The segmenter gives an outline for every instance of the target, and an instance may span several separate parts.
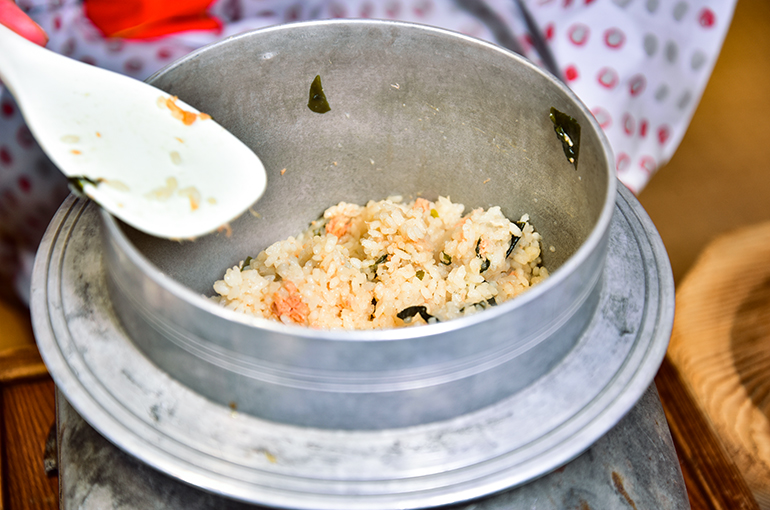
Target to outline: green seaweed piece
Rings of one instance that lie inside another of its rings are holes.
[[[581,127],[578,122],[570,116],[551,107],[549,116],[554,125],[554,129],[561,143],[565,155],[570,163],[577,169],[579,152]]]
[[[320,75],[317,75],[310,86],[309,96],[309,100],[307,105],[310,110],[316,113],[322,114],[331,110],[330,106],[326,98],[322,85]]]
[[[506,252],[505,258],[508,258],[514,249],[518,242],[521,236],[512,235],[510,242],[509,247]],[[522,232],[523,236],[523,230],[527,223],[520,221],[516,221],[515,223],[519,228]]]
[[[101,179],[95,180],[90,178],[86,176],[72,176],[67,178],[68,184],[71,191],[77,196],[83,198],[88,198],[84,190],[84,185],[89,184],[95,187],[101,183]]]
[[[422,281],[425,275],[425,271],[423,270],[417,270],[415,275],[418,279],[418,280]]]
[[[379,266],[379,265],[387,261],[388,257],[388,256],[387,252],[380,257],[371,265],[370,264],[370,268],[375,274],[377,270]]]
[[[449,265],[453,262],[451,256],[442,251],[440,255],[440,262],[445,265]]]
[[[490,264],[490,262],[488,258],[483,258],[482,263],[480,267],[480,273],[485,271],[489,268]],[[480,245],[481,239],[480,237],[477,241],[475,248],[475,252],[477,257],[481,259],[482,258],[480,254]]]
[[[473,306],[479,308],[483,310],[487,308],[488,307],[497,306],[497,304],[495,298],[496,297],[492,297],[487,300],[476,303],[470,305],[468,306]],[[464,312],[464,310],[468,307],[464,307],[459,310],[460,313]]]
[[[388,254],[386,253],[380,257],[372,264],[368,267],[373,274],[373,280],[376,280],[378,278],[377,273],[378,269],[380,265],[388,260]]]
[[[251,256],[247,256],[243,263],[242,267],[241,268],[241,272],[243,272],[244,271],[246,267],[250,267],[250,264],[252,260],[253,260]]]
[[[424,306],[411,306],[397,313],[397,317],[401,319],[406,322],[410,322],[418,313],[426,323],[427,322],[434,317],[427,312],[427,308]]]

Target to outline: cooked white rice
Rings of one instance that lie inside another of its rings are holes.
[[[302,234],[275,243],[252,258],[248,258],[231,268],[213,287],[218,295],[212,298],[227,308],[260,317],[318,328],[370,329],[399,327],[448,320],[476,312],[515,297],[546,278],[549,272],[541,266],[540,239],[525,214],[516,224],[505,218],[498,207],[474,210],[463,217],[464,206],[441,196],[435,203],[421,198],[404,204],[400,196],[371,202],[364,207],[343,202],[330,208]],[[506,255],[515,240],[515,248]]]

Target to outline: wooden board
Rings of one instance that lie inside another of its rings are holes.
[[[0,353],[5,352],[11,349],[30,346],[34,346],[34,340],[29,311],[21,306],[12,304],[0,298]]]
[[[54,510],[59,507],[58,492],[58,477],[47,477],[44,464],[44,455],[46,440],[52,425],[55,421],[55,395],[53,381],[47,376],[42,378],[27,380],[21,383],[2,386],[3,448],[3,466],[6,468],[2,474],[3,496],[2,507],[11,510]]]
[[[48,476],[45,469],[44,456],[46,441],[55,419],[55,401],[54,384],[47,372],[35,344],[7,349],[0,352],[0,510],[58,509],[58,493],[57,478]]]
[[[760,510],[758,505],[741,472],[726,451],[722,442],[715,432],[710,420],[704,413],[681,376],[668,357],[666,357],[656,377],[655,381],[666,416],[679,460],[688,494],[691,510]]]
[[[683,280],[677,291],[675,322],[668,357],[709,419],[731,457],[744,477],[761,508],[770,510],[770,221],[722,235],[707,246]]]
[[[46,375],[47,370],[35,344],[12,348],[0,351],[0,385],[20,381],[25,379],[36,378]]]

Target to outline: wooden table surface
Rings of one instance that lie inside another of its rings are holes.
[[[0,454],[2,462],[0,466],[1,509],[58,509],[58,478],[46,476],[43,462],[46,440],[55,418],[55,388],[34,346],[10,349],[0,353],[0,405],[2,420],[0,424]]]
[[[675,281],[679,284],[705,246],[720,233],[770,219],[767,198],[770,194],[770,145],[764,141],[764,123],[770,116],[770,4],[766,0],[739,0],[731,28],[709,84],[686,136],[671,162],[660,170],[639,198],[658,228],[671,258]],[[0,501],[2,508],[10,510],[58,508],[58,480],[46,475],[43,466],[43,450],[55,414],[54,387],[32,343],[32,335],[26,314],[0,303],[0,459]],[[710,509],[752,509],[759,508],[735,462],[728,455],[723,443],[715,433],[713,423],[693,394],[693,385],[671,359],[667,358],[655,379],[680,459],[693,510]]]
[[[704,411],[730,457],[735,463],[761,508],[770,508],[770,419],[768,395],[770,384],[770,221],[724,234],[707,246],[678,287],[676,296],[677,312],[668,353],[669,364],[677,369],[686,387],[694,396],[698,408]]]

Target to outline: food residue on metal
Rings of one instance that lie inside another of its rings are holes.
[[[75,143],[79,142],[80,138],[76,135],[65,135],[61,137],[61,141],[65,143]]]
[[[229,239],[232,235],[232,229],[228,222],[226,223],[217,228],[217,232],[220,232],[224,231],[225,233],[225,237]]]
[[[630,506],[635,510],[637,509],[635,503],[626,490],[623,484],[623,479],[621,475],[614,471],[611,473],[613,483],[616,489],[625,499]]]
[[[196,113],[184,110],[176,104],[178,97],[176,96],[170,96],[167,98],[162,96],[157,99],[158,106],[167,108],[170,110],[173,117],[181,121],[186,125],[192,125],[197,119],[206,120],[211,119],[211,116],[205,113]]]
[[[280,172],[281,175],[284,175],[287,169],[285,168],[283,168]]]
[[[307,105],[310,110],[316,113],[322,114],[331,110],[330,106],[325,95],[322,85],[320,75],[317,75],[310,86],[309,95],[309,100]]]
[[[266,449],[263,448],[255,450],[259,453],[263,454],[267,460],[271,463],[276,463],[277,461],[277,457]]]
[[[554,125],[554,129],[561,143],[565,155],[570,163],[577,169],[578,162],[581,128],[576,120],[568,115],[551,107],[549,117]]]
[[[180,165],[182,161],[181,156],[178,151],[172,151],[171,150],[170,155],[171,160],[174,165]]]
[[[80,155],[82,151],[74,149],[70,151],[72,154],[76,155]]]

